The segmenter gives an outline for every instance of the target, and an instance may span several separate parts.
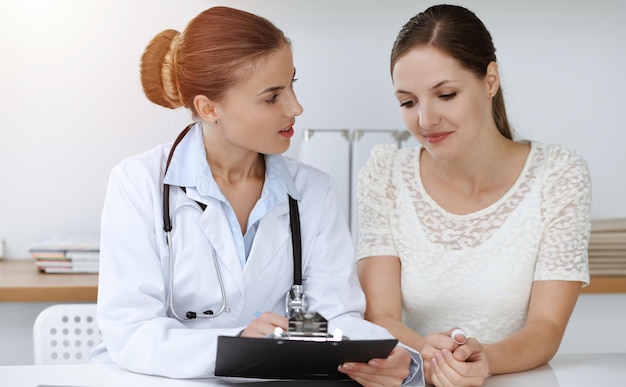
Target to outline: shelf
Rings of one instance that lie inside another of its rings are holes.
[[[596,293],[626,293],[626,276],[595,276],[591,276],[590,284],[586,287],[582,288],[581,292],[589,294]]]
[[[47,274],[38,272],[33,260],[0,260],[0,302],[96,302],[97,296],[98,274]],[[626,276],[592,276],[590,285],[582,289],[581,293],[587,294],[600,293],[626,293]]]
[[[34,260],[30,259],[18,260],[6,260],[0,259],[0,302],[96,302],[97,296],[98,274],[49,274],[41,273],[37,270]]]

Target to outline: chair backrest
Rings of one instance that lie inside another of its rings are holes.
[[[33,328],[34,364],[76,364],[81,363],[88,353],[102,340],[96,319],[96,303],[91,304],[58,304],[47,307],[36,318]]]

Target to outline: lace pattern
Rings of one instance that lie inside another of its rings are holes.
[[[414,171],[413,166],[418,158],[418,148],[412,148],[410,157],[398,157],[402,164],[399,169],[402,174],[402,184],[406,184],[408,191],[415,193],[414,204],[417,211],[417,215],[426,230],[430,240],[434,243],[444,245],[446,249],[458,250],[475,247],[491,238],[495,231],[502,227],[512,211],[516,209],[531,189],[538,168],[545,161],[545,156],[540,150],[535,157],[531,154],[520,176],[512,188],[499,200],[487,208],[472,214],[464,215],[458,215],[450,214],[439,206],[426,194],[419,175],[419,171]]]
[[[591,189],[589,172],[583,158],[563,147],[532,142],[527,161],[516,182],[505,195],[488,207],[470,214],[462,215],[451,214],[437,204],[424,190],[419,173],[419,148],[398,149],[392,145],[380,145],[374,148],[371,158],[359,174],[358,202],[360,230],[359,235],[358,258],[385,255],[400,257],[402,266],[402,285],[404,317],[408,326],[423,334],[461,325],[473,335],[487,342],[496,341],[521,328],[525,321],[532,280],[567,280],[588,282],[587,246],[590,228]]]

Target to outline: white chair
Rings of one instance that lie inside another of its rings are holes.
[[[102,340],[96,319],[96,303],[91,304],[58,304],[47,307],[36,318],[33,328],[34,360],[34,365],[49,364],[77,364],[82,362],[87,354]]]

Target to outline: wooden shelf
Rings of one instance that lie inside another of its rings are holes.
[[[582,293],[626,293],[626,276],[592,276],[589,285],[581,290]]]
[[[38,272],[34,260],[6,260],[0,259],[0,302],[96,302],[97,296],[98,274],[46,274]],[[600,293],[626,293],[626,276],[591,276],[590,285],[580,291],[587,294]]]
[[[41,273],[37,270],[34,260],[29,259],[23,260],[6,260],[0,259],[0,302],[96,302],[97,296],[98,274],[49,274]]]

